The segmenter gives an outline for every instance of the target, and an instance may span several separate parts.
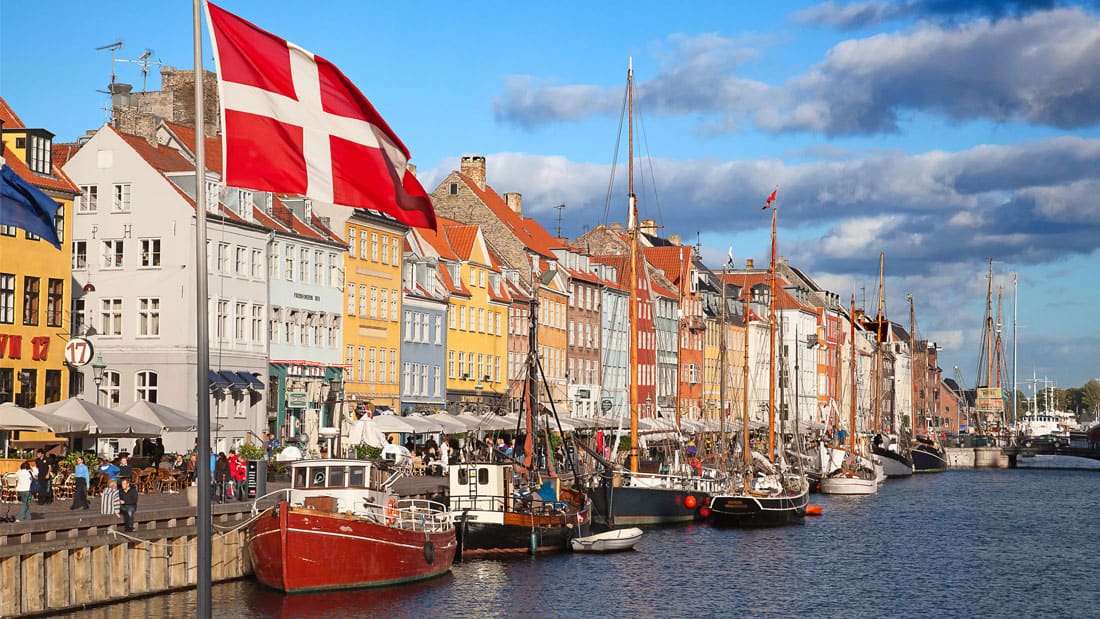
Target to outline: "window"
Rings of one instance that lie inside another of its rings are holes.
[[[103,250],[101,267],[104,269],[117,269],[122,268],[123,264],[124,248],[123,240],[119,239],[103,240]]]
[[[247,322],[249,318],[247,314],[248,310],[247,304],[243,302],[238,302],[235,304],[234,327],[234,339],[239,342],[245,341]]]
[[[0,225],[0,236],[16,237],[18,228],[14,226],[4,225]]]
[[[389,370],[389,383],[396,383],[397,378],[396,375],[396,369],[397,353],[396,349],[390,349]]]
[[[360,317],[366,317],[367,313],[367,292],[368,288],[364,285],[359,285],[359,309],[358,313]]]
[[[369,241],[367,233],[364,229],[360,234],[359,259],[366,260],[368,256],[368,243]]]
[[[254,304],[252,307],[251,340],[254,343],[263,343],[263,338],[262,328],[263,324],[263,306]]]
[[[84,185],[80,187],[82,193],[77,204],[77,213],[94,213],[97,211],[98,193],[98,187],[95,185]]]
[[[30,135],[30,145],[27,154],[27,165],[33,171],[40,174],[50,174],[52,166],[51,155],[51,140],[41,135]]]
[[[61,279],[54,279],[52,278],[48,280],[47,301],[47,309],[46,320],[47,326],[54,327],[58,327],[62,326],[63,314],[63,299],[64,281]]]
[[[339,286],[341,281],[339,262],[339,257],[333,253],[329,253],[328,258],[328,264],[329,278],[327,282],[323,282],[325,286]]]
[[[377,262],[379,259],[379,235],[376,233],[371,233],[370,237],[370,241],[371,261]]]
[[[380,315],[380,320],[389,320],[388,306],[386,302],[386,290],[382,288],[381,292]]]
[[[310,252],[308,248],[301,248],[299,251],[299,281],[307,284],[310,280]]]
[[[377,348],[371,347],[369,351],[367,370],[367,382],[377,382],[376,371],[376,362]]]
[[[86,326],[90,326],[90,320],[87,314],[85,299],[73,299],[72,323],[71,332],[77,334],[84,334]],[[77,376],[82,376],[82,374],[77,374]]]
[[[216,327],[216,336],[219,340],[223,340],[226,338],[228,325],[228,300],[217,300]]]
[[[253,279],[260,280],[263,276],[263,251],[254,248],[251,252],[251,276]]]
[[[390,290],[390,314],[392,321],[398,321],[398,291],[394,289]]]
[[[324,284],[323,276],[324,268],[324,256],[323,252],[319,250],[315,250],[314,253],[313,276],[313,283],[320,285]]]
[[[370,287],[370,312],[369,316],[372,318],[377,318],[378,314],[378,287]],[[383,291],[383,295],[386,293]]]
[[[64,242],[65,240],[65,212],[64,208],[60,208],[62,203],[56,203],[59,208],[57,210],[54,218],[55,230],[59,243]]]
[[[377,382],[384,383],[386,382],[386,366],[387,350],[384,348],[379,349],[378,370],[378,375]]]
[[[354,284],[350,284],[347,289],[347,294],[346,313],[349,315],[356,315],[356,287]]]
[[[435,397],[439,397],[441,394],[441,369],[437,366],[433,366],[433,388],[432,395]]]
[[[249,275],[248,264],[247,265],[248,252],[248,248],[239,246],[235,248],[235,271],[238,276],[245,277]]]
[[[403,364],[403,370],[402,391],[403,395],[410,395],[411,391],[411,365],[408,361]]]
[[[459,329],[465,331],[467,326],[467,308],[464,306],[460,306],[459,311]]]
[[[246,218],[250,215],[252,207],[253,196],[251,191],[240,189],[237,194],[238,200],[238,208],[236,212]]]
[[[128,183],[117,183],[113,185],[113,197],[112,212],[129,212],[131,209],[131,185]]]
[[[357,257],[357,236],[358,232],[356,228],[348,227],[348,248],[349,256],[353,258]]]
[[[223,273],[229,273],[229,261],[230,245],[227,243],[219,243],[217,252],[217,264],[218,272]]]
[[[454,379],[456,377],[455,370],[455,351],[448,351],[448,378]]]
[[[119,298],[101,299],[101,335],[121,336],[122,332],[122,299]]]
[[[217,211],[220,200],[220,187],[218,182],[214,181],[206,181],[206,209],[209,211]]]
[[[395,266],[399,266],[400,264],[399,243],[397,239],[394,239],[394,242],[391,243],[391,264]]]
[[[442,328],[442,316],[438,314],[434,316],[434,343],[437,345],[441,344]]]
[[[23,323],[23,324],[33,326],[39,324],[39,293],[40,280],[38,277],[24,276]]]
[[[144,400],[151,403],[157,402],[158,380],[158,375],[155,371],[144,370],[137,372],[135,379],[135,395],[137,400]]]
[[[0,273],[0,324],[13,324],[14,320],[15,296],[15,274]]]
[[[103,404],[108,407],[117,407],[120,402],[120,394],[121,376],[118,371],[110,370],[104,371],[103,381],[101,387],[105,395]]]
[[[161,267],[160,244],[160,239],[141,239],[141,266],[146,268],[153,267]]]
[[[269,256],[269,277],[273,280],[279,278],[279,267],[280,245],[278,242],[273,242],[271,254]]]
[[[360,346],[358,349],[358,354],[357,373],[359,382],[363,382],[365,379],[365,371],[366,351],[365,347]]]
[[[458,184],[456,183],[451,183],[449,187],[450,194],[453,195],[457,195],[458,191]]]
[[[288,281],[294,281],[294,246],[289,244],[284,246],[284,278]]]
[[[449,329],[456,329],[456,313],[452,307],[448,307],[448,313]]]
[[[45,372],[45,382],[44,403],[58,402],[61,398],[61,370],[53,370],[47,369]]]
[[[381,262],[386,265],[389,261],[389,245],[390,237],[383,235],[381,238]]]

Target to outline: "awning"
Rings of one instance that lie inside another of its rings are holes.
[[[258,379],[255,375],[249,372],[240,371],[236,373],[238,376],[246,381],[251,389],[259,391],[264,390],[264,383]]]
[[[238,373],[228,370],[224,370],[217,372],[225,381],[227,381],[230,387],[235,390],[243,390],[249,388],[249,381],[241,377]]]
[[[213,389],[225,389],[230,387],[230,382],[219,374],[213,370],[209,370],[209,375],[210,387]]]

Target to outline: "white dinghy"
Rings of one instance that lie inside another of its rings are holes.
[[[605,553],[632,550],[642,536],[643,532],[640,528],[626,528],[612,530],[588,536],[571,539],[572,550],[576,552]]]

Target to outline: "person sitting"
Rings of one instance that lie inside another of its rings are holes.
[[[138,493],[137,488],[133,486],[129,478],[123,477],[121,481],[121,489],[118,494],[119,509],[123,519],[126,532],[132,532],[135,530],[134,521],[138,499]]]
[[[119,457],[117,477],[120,479],[132,479],[133,475],[131,467],[128,462],[128,458],[125,454]]]
[[[105,515],[118,516],[120,505],[119,501],[118,482],[116,478],[108,478],[107,487],[101,493],[101,515]]]
[[[106,473],[112,481],[118,483],[120,468],[111,461],[103,459],[95,471],[98,473]]]

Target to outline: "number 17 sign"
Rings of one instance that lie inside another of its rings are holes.
[[[65,360],[72,366],[82,366],[88,364],[92,360],[94,353],[92,342],[84,338],[77,337],[70,340],[65,347]]]

